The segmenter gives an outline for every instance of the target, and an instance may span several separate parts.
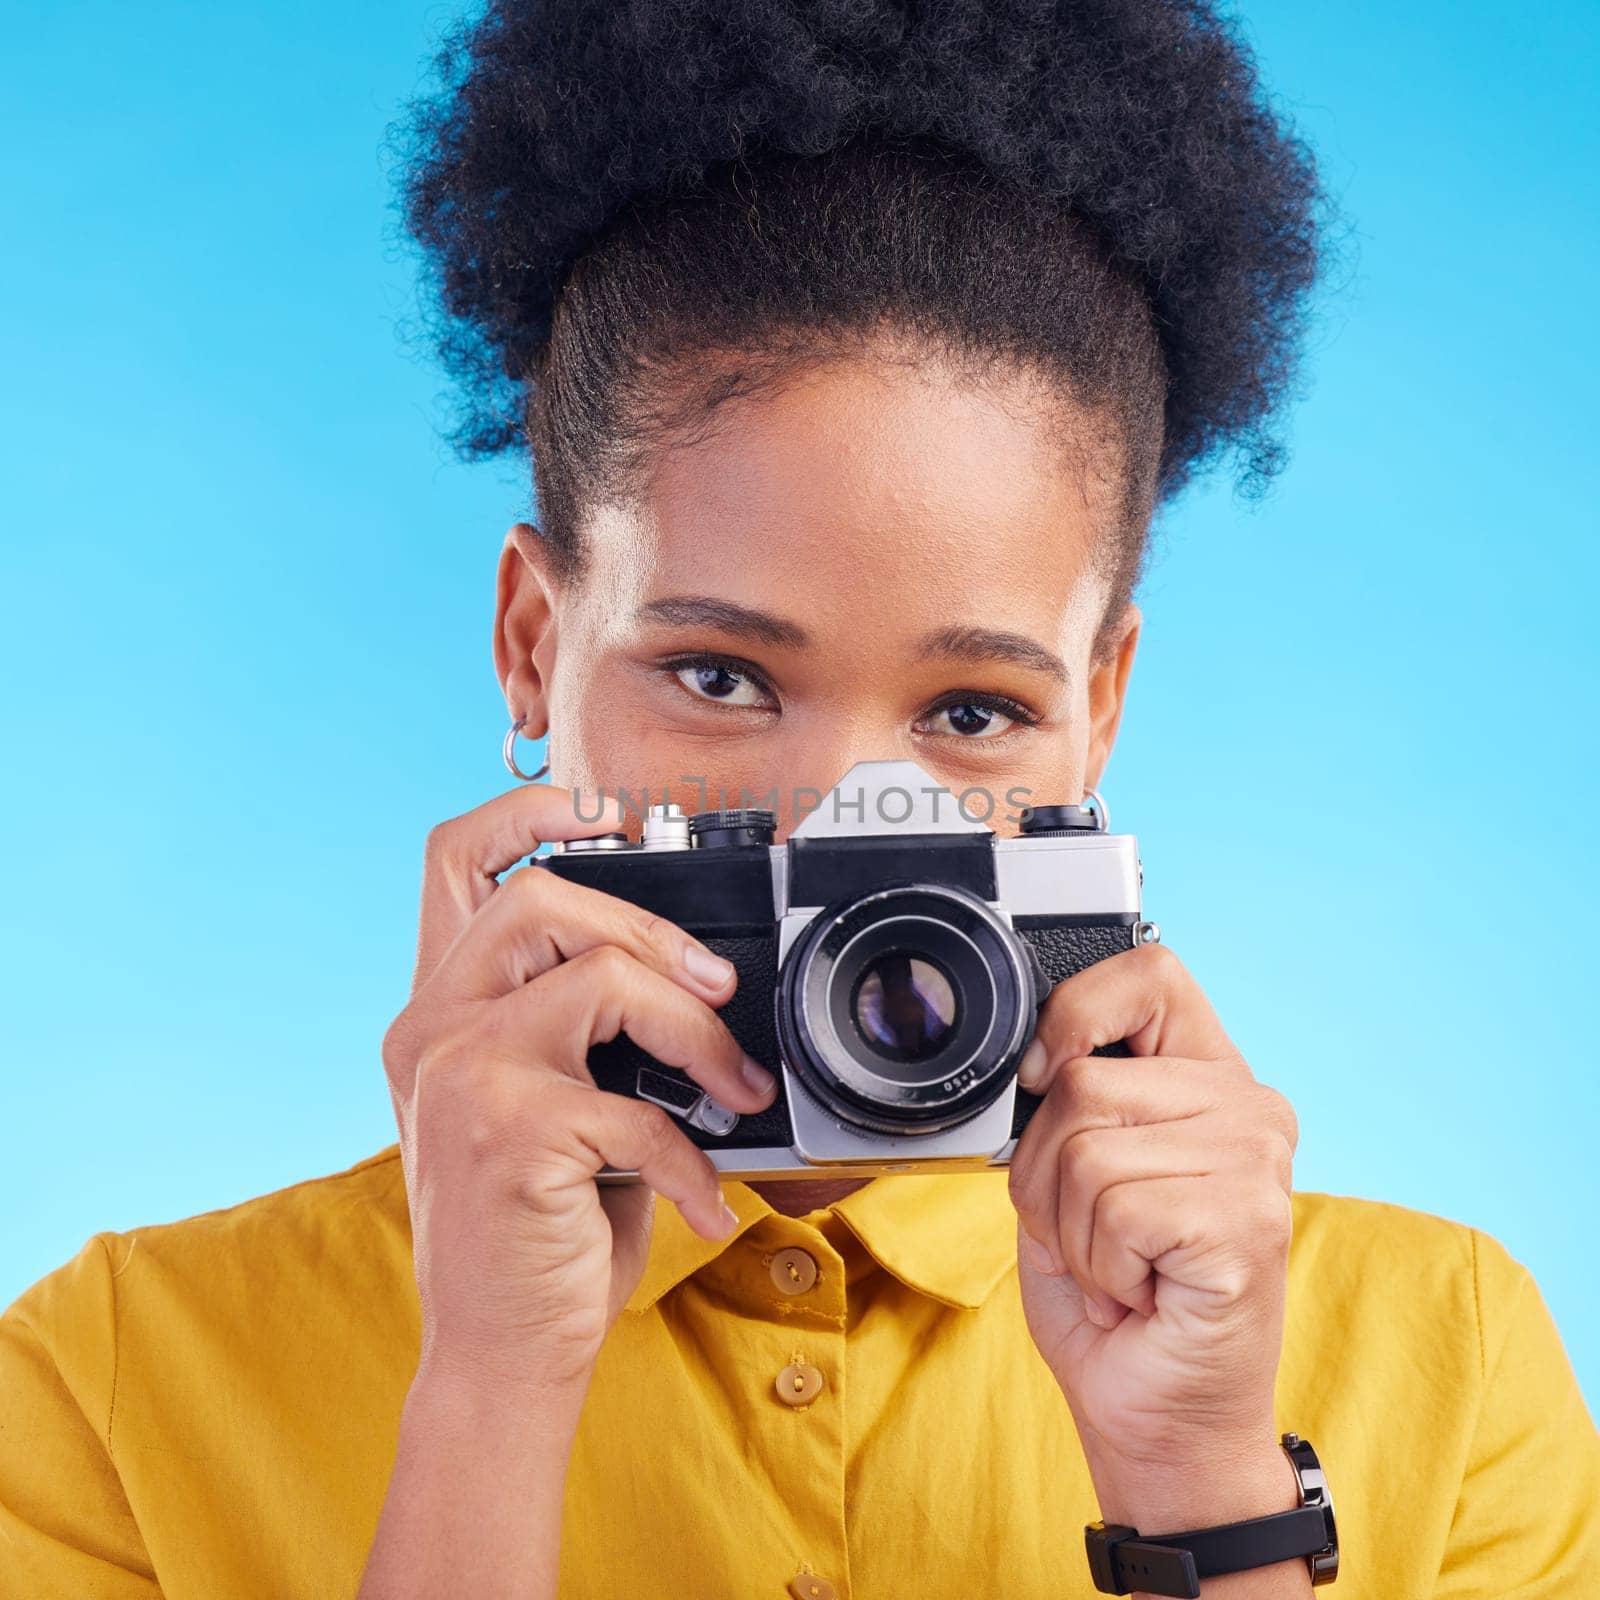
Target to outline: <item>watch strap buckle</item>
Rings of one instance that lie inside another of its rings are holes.
[[[1189,1549],[1141,1539],[1133,1526],[1095,1522],[1085,1526],[1086,1544],[1091,1576],[1099,1593],[1127,1594],[1137,1589],[1186,1600],[1200,1600],[1201,1590],[1194,1555]]]

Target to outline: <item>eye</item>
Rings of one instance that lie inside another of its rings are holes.
[[[955,736],[967,741],[1000,738],[1017,726],[1030,726],[1039,721],[1039,717],[1015,701],[999,696],[970,696],[946,702],[929,713],[922,730],[945,736]]]
[[[664,668],[694,697],[742,707],[763,706],[770,704],[770,696],[757,676],[741,663],[718,657],[704,656],[664,663]]]

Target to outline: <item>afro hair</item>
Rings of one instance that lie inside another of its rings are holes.
[[[469,460],[530,448],[545,539],[573,565],[584,511],[600,496],[624,494],[662,434],[781,377],[788,366],[885,322],[936,339],[974,364],[1004,356],[1031,362],[1061,382],[1080,410],[1113,420],[1124,474],[1118,590],[1133,586],[1151,514],[1221,451],[1236,452],[1241,492],[1258,494],[1286,458],[1274,421],[1292,387],[1331,209],[1309,150],[1268,107],[1237,27],[1202,0],[496,0],[446,29],[433,61],[439,85],[411,100],[390,133],[399,151],[398,209],[421,254],[427,332],[462,402],[450,442]],[[724,372],[702,358],[726,351],[742,358]]]

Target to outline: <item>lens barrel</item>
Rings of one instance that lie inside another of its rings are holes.
[[[1021,937],[983,900],[958,886],[905,881],[879,885],[828,904],[808,922],[781,965],[775,1000],[779,1048],[807,1091],[828,1110],[862,1129],[889,1134],[928,1134],[962,1123],[990,1105],[1011,1081],[1036,1019],[1034,983]]]

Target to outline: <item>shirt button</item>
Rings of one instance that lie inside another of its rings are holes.
[[[776,1381],[777,1391],[781,1399],[793,1406],[805,1405],[819,1393],[823,1385],[823,1377],[819,1368],[807,1363],[791,1363],[783,1368]]]
[[[834,1586],[825,1579],[810,1573],[800,1573],[789,1583],[789,1593],[798,1600],[837,1600],[837,1592]]]
[[[800,1294],[810,1289],[817,1280],[818,1270],[814,1258],[803,1249],[792,1247],[778,1251],[771,1259],[770,1270],[772,1280],[780,1290],[787,1294]]]

